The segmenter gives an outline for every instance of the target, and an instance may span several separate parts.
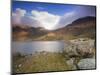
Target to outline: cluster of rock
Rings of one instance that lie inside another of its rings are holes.
[[[84,57],[93,57],[94,55],[95,45],[95,41],[90,39],[84,39],[83,38],[79,39],[71,40],[65,44],[64,51],[67,55],[71,57],[72,56],[73,57],[77,56]]]
[[[64,49],[64,54],[67,59],[67,64],[75,66],[74,67],[74,69],[94,69],[95,67],[95,41],[91,39],[83,38],[78,39],[71,40],[68,42],[66,42]]]

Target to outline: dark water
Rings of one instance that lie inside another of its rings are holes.
[[[12,52],[14,53],[18,52],[22,53],[26,53],[31,54],[35,52],[42,51],[55,52],[61,52],[63,50],[64,46],[64,42],[62,41],[36,41],[32,42],[12,42]]]

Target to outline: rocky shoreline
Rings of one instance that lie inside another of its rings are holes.
[[[82,38],[78,39],[70,40],[71,41],[67,42],[64,48],[64,52],[63,52],[66,59],[67,57],[66,62],[66,63],[72,66],[74,71],[75,70],[81,69],[79,70],[84,69],[95,69],[96,68],[96,64],[95,61],[96,63],[95,56],[95,40],[86,38]]]

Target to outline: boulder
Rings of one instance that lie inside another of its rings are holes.
[[[79,55],[76,49],[77,49],[77,46],[74,44],[70,43],[66,43],[64,49],[65,56],[66,55],[70,57],[74,57]]]
[[[88,58],[84,59],[81,59],[78,63],[77,65],[79,69],[95,69],[96,67],[95,63],[95,59],[93,58]]]
[[[95,46],[94,48],[95,44],[94,46],[94,40],[88,39],[84,39],[86,38],[82,39],[84,38],[80,39],[78,39],[70,40],[70,42],[66,42],[64,49],[64,53],[68,55],[70,57],[77,57],[75,56],[86,58],[90,58],[94,56],[94,50]]]

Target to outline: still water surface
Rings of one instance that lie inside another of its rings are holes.
[[[35,52],[42,51],[56,52],[60,52],[59,51],[61,52],[64,48],[64,42],[62,41],[35,41],[31,42],[12,42],[12,52],[14,53],[18,52],[22,53],[31,54]]]

